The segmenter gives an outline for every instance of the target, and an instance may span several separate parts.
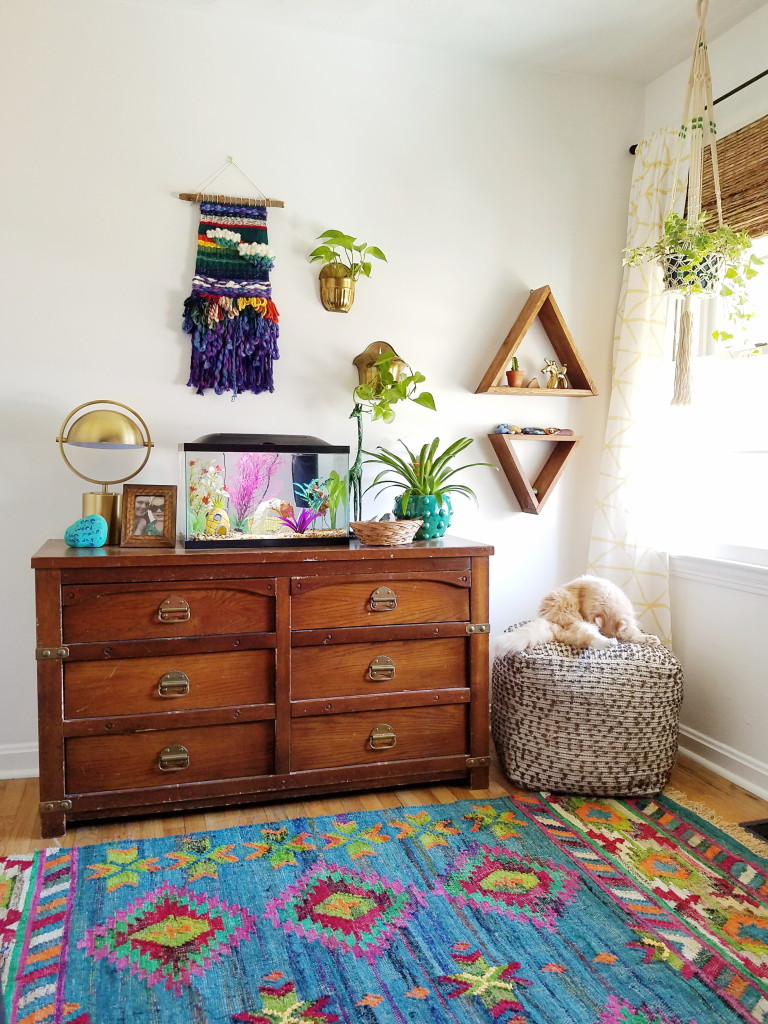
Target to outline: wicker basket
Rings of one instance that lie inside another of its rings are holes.
[[[403,545],[411,542],[424,521],[420,519],[356,522],[350,523],[350,527],[356,536],[362,543],[370,545]]]
[[[605,649],[578,650],[554,641],[496,659],[494,664],[491,717],[494,740],[505,773],[513,782],[528,789],[607,796],[652,794],[661,790],[669,779],[677,748],[679,710],[683,693],[682,669],[677,659],[664,647],[624,643]]]

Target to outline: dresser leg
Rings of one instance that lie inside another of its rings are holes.
[[[469,788],[474,789],[488,789],[490,781],[490,769],[488,766],[469,769]]]
[[[66,813],[62,810],[46,812],[40,811],[41,829],[41,837],[45,839],[50,838],[57,838],[66,835]]]

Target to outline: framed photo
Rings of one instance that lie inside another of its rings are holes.
[[[123,496],[121,530],[121,546],[138,547],[175,547],[176,508],[176,495],[177,489],[175,485],[127,484],[123,488]]]

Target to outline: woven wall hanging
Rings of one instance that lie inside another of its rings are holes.
[[[197,258],[191,293],[184,305],[183,329],[191,335],[192,345],[189,385],[202,395],[210,388],[218,395],[230,390],[234,396],[246,391],[257,393],[274,390],[273,363],[278,357],[278,312],[271,296],[270,274],[275,257],[267,242],[267,206],[283,206],[281,201],[204,194],[202,189],[196,193],[181,193],[179,198],[200,202],[200,220],[197,239]],[[231,158],[213,177],[235,161]]]

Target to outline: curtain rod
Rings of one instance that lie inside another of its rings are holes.
[[[728,92],[713,100],[713,106],[741,91],[768,75],[768,68],[750,79],[735,87]],[[633,144],[629,148],[629,152],[632,156],[636,154],[637,144]]]

